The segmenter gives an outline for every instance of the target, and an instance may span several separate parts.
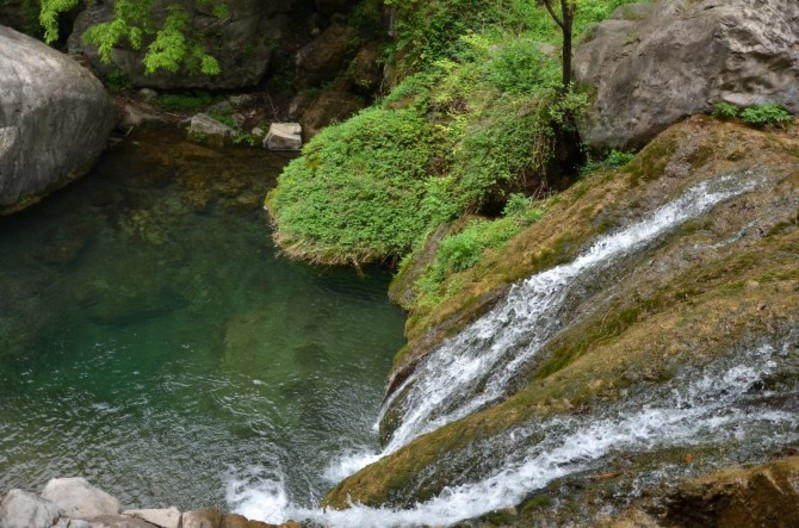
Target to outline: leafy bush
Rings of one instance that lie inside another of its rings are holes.
[[[105,83],[109,90],[113,94],[117,94],[124,91],[130,90],[132,87],[132,82],[128,75],[123,71],[117,68],[113,68],[105,77]]]
[[[173,111],[198,111],[214,103],[218,100],[211,96],[208,92],[202,91],[198,91],[191,94],[162,94],[157,97],[156,102],[164,108]]]
[[[771,124],[782,125],[789,123],[793,120],[793,116],[789,113],[785,107],[779,104],[766,104],[748,108],[742,111],[740,115],[743,121],[748,124],[754,126],[763,126]]]
[[[485,250],[502,248],[525,227],[539,220],[543,214],[543,210],[532,205],[529,198],[521,194],[513,194],[509,199],[502,218],[491,220],[479,218],[470,221],[461,232],[445,237],[439,245],[435,260],[429,269],[420,276],[414,287],[420,298],[421,304],[432,304],[440,301],[447,292],[442,292],[442,286],[451,274],[467,270],[477,265],[482,260]]]
[[[451,0],[444,2],[393,0],[390,5],[395,9],[397,40],[392,61],[403,81],[373,107],[346,122],[327,128],[307,145],[301,157],[287,167],[266,202],[277,225],[275,240],[292,256],[325,263],[360,263],[404,256],[431,228],[460,216],[508,202],[505,218],[473,226],[444,244],[444,256],[437,268],[441,274],[469,267],[489,247],[506,240],[526,222],[535,220],[538,214],[519,215],[524,199],[511,193],[531,190],[544,183],[557,133],[569,128],[573,117],[587,106],[587,95],[560,92],[558,53],[543,53],[541,43],[559,43],[560,33],[547,11],[529,0],[513,0],[505,3],[486,0]],[[581,0],[575,28],[603,18],[626,0]],[[443,278],[434,273],[430,282],[433,291]]]
[[[732,119],[738,116],[738,108],[734,105],[724,102],[719,102],[715,104],[714,103],[711,113],[712,116],[718,119],[727,120]]]
[[[188,7],[172,3],[167,6],[167,15],[161,27],[157,29],[151,17],[152,0],[116,0],[113,4],[113,20],[93,24],[83,35],[85,41],[97,47],[101,60],[106,63],[111,63],[111,50],[123,41],[136,50],[141,49],[145,41],[150,37],[143,63],[148,74],[162,69],[173,73],[184,67],[190,73],[212,75],[220,74],[220,67],[216,59],[204,51],[198,32],[191,25],[189,12],[196,7],[209,11],[218,19],[227,16],[228,10],[223,0],[195,0]],[[59,38],[59,16],[77,7],[82,0],[41,0],[40,23],[44,30],[46,42],[51,43]]]
[[[362,263],[380,260],[405,253],[436,213],[434,206],[423,207],[423,201],[430,187],[426,167],[433,151],[434,133],[428,122],[411,110],[370,109],[337,126],[328,127],[310,141],[303,150],[303,156],[291,162],[280,177],[278,187],[268,195],[267,204],[278,226],[277,239],[290,255],[327,263]]]
[[[556,62],[540,51],[540,44],[531,40],[522,38],[511,40],[497,50],[492,59],[485,64],[485,79],[502,92],[518,94],[533,93],[543,88],[556,87],[560,79],[560,72]]]
[[[605,159],[603,163],[604,167],[610,167],[614,168],[621,167],[627,164],[633,160],[635,156],[634,152],[621,151],[614,149],[612,149]]]
[[[619,168],[631,162],[635,157],[635,153],[631,151],[620,151],[613,148],[601,161],[595,160],[589,154],[587,161],[580,171],[582,175],[586,175],[602,169],[615,168]]]

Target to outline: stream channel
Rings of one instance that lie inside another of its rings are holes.
[[[162,130],[128,140],[104,154],[91,174],[30,209],[0,221],[0,493],[16,487],[38,492],[51,477],[84,476],[131,507],[219,507],[230,510],[261,482],[278,482],[290,501],[312,507],[333,483],[325,475],[328,465],[343,454],[376,448],[373,427],[394,352],[403,345],[404,314],[387,300],[388,272],[367,268],[363,277],[348,269],[322,269],[291,262],[276,253],[261,200],[291,156],[238,147],[221,152],[183,142],[175,133]]]

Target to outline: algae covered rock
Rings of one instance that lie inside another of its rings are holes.
[[[710,475],[683,483],[667,500],[667,521],[688,528],[710,526],[721,528],[732,528],[740,526],[766,526],[774,528],[784,528],[799,526],[799,457],[791,457],[774,461],[762,466],[750,469],[740,468],[726,469]]]
[[[49,193],[84,175],[105,148],[110,132],[116,123],[116,113],[113,103],[100,82],[87,70],[65,55],[56,51],[33,39],[6,27],[0,26],[0,94],[0,213],[14,212],[33,204]]]
[[[641,494],[665,496],[668,483],[706,474],[733,461],[760,464],[795,442],[795,392],[799,387],[799,278],[795,264],[799,233],[795,219],[799,201],[799,141],[791,131],[760,131],[699,116],[668,129],[621,169],[597,172],[545,203],[545,216],[513,237],[503,249],[485,255],[477,265],[446,278],[462,286],[436,307],[410,305],[410,342],[397,361],[382,415],[386,456],[337,485],[323,504],[346,509],[350,503],[411,508],[435,522],[479,517],[487,511],[518,505],[517,525],[592,525],[632,504]],[[478,299],[515,283],[485,317]],[[451,502],[469,506],[445,517],[438,508]]]
[[[736,0],[721,2],[714,0],[659,0],[653,9],[621,6],[615,16],[587,30],[584,42],[577,47],[574,59],[575,81],[592,95],[593,103],[588,115],[581,124],[581,136],[586,143],[596,148],[622,148],[639,147],[670,125],[687,116],[709,110],[713,104],[722,101],[742,106],[748,106],[772,102],[784,104],[792,113],[799,113],[799,59],[795,52],[799,44],[799,4],[791,0]]]

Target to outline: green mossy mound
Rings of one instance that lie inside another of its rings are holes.
[[[579,157],[567,115],[579,112],[588,103],[586,94],[561,93],[558,55],[559,31],[545,9],[523,0],[500,4],[475,0],[423,3],[404,1],[394,3],[397,39],[388,54],[388,84],[397,84],[383,98],[348,121],[329,127],[310,141],[299,158],[287,168],[265,203],[276,226],[275,241],[293,258],[334,265],[399,260],[421,246],[427,233],[446,223],[468,214],[500,215],[514,194],[541,195],[564,185],[563,167]],[[590,23],[604,18],[627,0],[589,0],[581,4],[575,28],[577,34]],[[475,246],[496,248],[514,233],[512,227],[487,234],[471,227],[470,254],[475,255]]]

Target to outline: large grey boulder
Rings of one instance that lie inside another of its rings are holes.
[[[585,42],[578,46],[574,59],[575,81],[592,94],[593,102],[588,115],[580,124],[583,140],[593,147],[639,147],[672,124],[689,115],[708,111],[714,103],[722,101],[744,106],[773,102],[783,103],[792,113],[799,113],[799,3],[795,0],[660,0],[651,6],[635,5],[619,8],[611,18],[587,30]]]
[[[84,174],[107,145],[108,136],[116,121],[116,114],[113,102],[99,81],[88,71],[66,56],[33,39],[4,26],[0,26],[0,213],[13,212],[38,201],[41,197]]]
[[[135,50],[121,42],[112,52],[112,65],[102,64],[95,47],[85,43],[82,37],[91,26],[99,22],[110,21],[113,17],[113,3],[108,0],[92,1],[87,9],[79,15],[69,39],[70,54],[85,54],[96,68],[102,71],[117,69],[125,73],[135,86],[170,90],[187,88],[234,89],[258,84],[268,69],[276,43],[283,37],[290,22],[286,14],[292,9],[295,0],[225,0],[229,15],[221,19],[214,16],[210,7],[204,8],[197,3],[191,11],[191,36],[201,36],[203,47],[219,61],[221,74],[213,76],[196,74],[185,70],[173,73],[161,71],[146,75],[142,61],[146,52],[147,39],[140,50]],[[155,27],[161,27],[167,15],[169,6],[176,3],[165,0],[153,0],[150,12]]]
[[[0,505],[0,528],[50,528],[56,523],[63,513],[58,506],[29,492],[17,489],[13,489],[6,494]]]
[[[67,516],[82,519],[90,519],[102,516],[112,516],[120,513],[121,505],[117,499],[105,492],[91,485],[85,478],[80,477],[51,479],[42,491],[42,497],[52,502],[63,510]]]

